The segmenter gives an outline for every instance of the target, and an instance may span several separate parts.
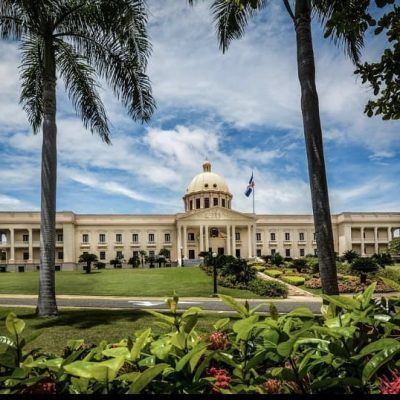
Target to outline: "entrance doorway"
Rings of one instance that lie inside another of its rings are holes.
[[[223,247],[219,247],[218,250],[218,255],[224,255],[224,248]]]

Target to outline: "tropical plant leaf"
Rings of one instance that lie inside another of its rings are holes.
[[[368,306],[371,300],[376,287],[377,282],[373,282],[372,284],[367,287],[361,297],[361,299],[362,307],[365,308]]]
[[[378,278],[381,279],[385,284],[393,289],[394,289],[400,292],[400,284],[390,279],[382,277]]]
[[[213,326],[215,330],[219,331],[220,330],[224,327],[230,322],[230,318],[224,318],[219,320],[213,325]]]
[[[175,324],[174,323],[174,318],[163,314],[159,312],[153,310],[147,309],[142,309],[142,311],[144,311],[157,317],[158,318],[167,322],[171,325]]]
[[[207,343],[201,343],[196,346],[188,353],[181,358],[175,367],[176,371],[181,371],[188,362],[194,357],[198,355],[199,356],[194,359],[198,361],[193,363],[193,367],[191,364],[191,373],[193,370],[201,356],[205,351],[207,347]]]
[[[360,302],[354,299],[348,297],[336,295],[330,295],[330,296],[322,294],[321,297],[326,300],[342,308],[349,310],[356,310],[360,308]]]
[[[25,327],[25,322],[21,319],[18,318],[15,313],[11,312],[12,313],[9,313],[6,319],[6,327],[9,333],[13,335],[21,335]]]
[[[225,295],[220,294],[219,297],[222,301],[236,311],[241,317],[245,318],[249,316],[249,312],[248,311],[243,305],[236,301],[233,297]]]
[[[392,346],[396,346],[400,345],[399,340],[397,339],[386,338],[382,338],[369,344],[362,349],[359,353],[359,354],[364,356],[365,355],[383,350]]]
[[[116,357],[122,357],[127,360],[130,360],[131,358],[131,354],[128,349],[127,347],[117,347],[115,348],[110,348],[102,351],[102,354],[107,357],[111,357],[115,358]]]
[[[288,316],[295,317],[310,318],[314,318],[315,316],[312,311],[308,308],[303,307],[299,307],[291,311],[286,315]]]
[[[149,368],[139,375],[135,382],[133,382],[129,389],[128,394],[139,394],[154,378],[162,372],[168,367],[170,367],[169,364],[163,363],[162,363]]]

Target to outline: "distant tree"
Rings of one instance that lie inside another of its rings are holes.
[[[137,255],[132,257],[131,257],[128,262],[129,265],[132,265],[132,268],[135,268],[139,266],[140,262],[140,260],[138,256]]]
[[[279,267],[283,262],[283,258],[280,254],[279,252],[274,253],[276,254],[271,255],[271,259],[270,260],[271,264]]]
[[[86,263],[86,273],[90,273],[91,271],[91,264],[97,262],[98,260],[97,256],[94,254],[88,253],[84,253],[80,255],[79,260],[80,263]]]
[[[394,238],[390,241],[388,246],[388,250],[391,255],[399,255],[400,253],[400,237],[395,237],[397,238]]]
[[[348,250],[344,252],[342,258],[343,261],[347,261],[348,263],[352,263],[355,259],[359,258],[359,254],[353,250]]]
[[[356,273],[360,275],[360,283],[365,284],[367,279],[367,274],[370,273],[374,273],[378,271],[379,270],[379,266],[376,262],[376,261],[371,258],[367,257],[359,257],[354,260],[351,265],[351,270]]]
[[[383,268],[387,265],[391,265],[395,263],[394,262],[392,259],[390,254],[386,253],[380,253],[378,254],[374,254],[372,257],[372,258],[379,266]]]
[[[169,261],[170,259],[170,250],[166,248],[162,248],[159,253],[159,257],[160,256],[165,268],[166,261]],[[159,259],[160,261],[160,258]]]
[[[116,256],[116,258],[111,260],[110,259],[110,264],[114,266],[114,268],[121,268],[122,266],[123,255],[119,256]]]
[[[386,47],[383,52],[379,61],[374,63],[370,63],[358,64],[358,69],[354,72],[360,75],[363,83],[368,82],[372,88],[375,99],[368,102],[364,111],[370,118],[374,115],[381,115],[383,120],[387,120],[391,119],[395,120],[400,119],[400,7],[395,4],[390,12],[385,13],[379,20],[375,31],[375,35],[379,35],[385,32],[388,42]],[[393,4],[395,0],[375,0],[378,6],[383,7],[389,4]]]

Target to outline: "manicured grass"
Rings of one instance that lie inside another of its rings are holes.
[[[5,325],[5,319],[8,313],[12,311],[20,318],[24,320],[26,324],[24,336],[28,336],[35,331],[41,330],[42,334],[29,345],[26,349],[40,348],[45,351],[60,355],[68,340],[73,339],[85,339],[85,341],[97,344],[102,340],[110,342],[115,342],[133,335],[134,331],[151,327],[153,332],[157,334],[168,331],[156,325],[157,318],[139,310],[102,310],[92,309],[88,310],[62,309],[58,317],[42,318],[35,317],[35,308],[0,307],[0,336],[8,334]],[[196,331],[201,334],[206,334],[214,331],[213,324],[218,320],[226,317],[226,315],[206,314],[200,318],[196,327]]]
[[[172,295],[174,291],[181,297],[209,297],[213,290],[213,279],[198,267],[182,268],[129,269],[104,270],[96,271],[89,274],[82,272],[56,272],[56,293],[60,295],[80,295],[117,296],[162,297]],[[0,274],[0,293],[7,294],[38,294],[38,272],[17,273],[10,272]],[[263,298],[250,291],[220,287],[217,292],[239,298]]]

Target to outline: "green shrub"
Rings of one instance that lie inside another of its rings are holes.
[[[275,270],[271,269],[272,270],[265,270],[264,273],[269,276],[276,278],[280,276],[283,272],[279,270]]]
[[[266,269],[266,266],[264,265],[259,265],[255,264],[257,265],[253,265],[253,269],[254,267],[257,271],[262,272]]]
[[[383,269],[378,272],[377,276],[380,277],[386,278],[394,281],[400,283],[400,269],[390,268],[385,268],[387,269]]]
[[[351,265],[344,263],[340,262],[336,262],[336,267],[338,275],[339,274],[347,275],[351,273]]]
[[[376,261],[371,258],[367,257],[362,257],[364,258],[359,258],[355,259],[351,265],[351,269],[352,271],[360,276],[360,283],[366,283],[367,275],[368,274],[375,273],[379,270],[379,266],[376,262]]]
[[[283,275],[279,278],[283,281],[287,283],[295,286],[299,286],[304,284],[306,278],[299,276]]]
[[[239,259],[233,258],[223,265],[220,270],[220,275],[223,276],[232,275],[237,282],[241,282],[246,283],[255,278],[258,271],[253,267],[247,264],[246,259],[237,258]]]
[[[288,290],[287,286],[282,283],[274,281],[270,281],[261,279],[255,279],[250,281],[248,287],[251,291],[261,296],[272,297],[281,297],[286,298],[288,294]]]
[[[341,258],[344,261],[348,261],[346,262],[351,263],[355,260],[360,257],[358,253],[353,250],[348,250],[344,252]]]
[[[307,260],[303,258],[299,258],[301,259],[294,259],[289,265],[289,267],[293,268],[299,273],[306,269],[307,264]]]
[[[306,262],[308,271],[312,273],[317,273],[319,270],[319,262],[318,257],[314,256],[309,256],[305,257]]]
[[[279,252],[278,252],[273,255],[271,255],[270,262],[271,264],[279,267],[283,262],[283,258],[280,254]]]
[[[169,310],[164,314],[151,310],[146,311],[158,319],[165,332],[158,335],[150,328],[134,332],[132,336],[113,343],[103,341],[97,345],[89,345],[78,339],[68,341],[63,356],[54,356],[37,349],[28,353],[25,348],[28,338],[24,334],[25,323],[10,312],[6,319],[7,336],[0,336],[0,394],[51,394],[62,395],[75,394],[114,395],[131,394],[154,395],[183,395],[240,394],[244,396],[260,394],[318,395],[322,396],[350,394],[359,397],[370,394],[383,394],[389,386],[392,394],[399,394],[400,321],[398,317],[399,298],[382,299],[380,303],[373,300],[375,285],[371,284],[364,292],[350,298],[341,296],[322,296],[326,303],[321,309],[321,316],[316,316],[308,308],[300,307],[280,316],[272,304],[267,317],[228,296],[219,295],[220,299],[236,313],[235,318],[225,317],[214,323],[214,331],[207,336],[199,335],[195,327],[203,312],[199,307],[192,307],[185,311],[178,310],[178,296],[166,300]],[[256,286],[276,284],[275,282],[250,282]]]
[[[375,253],[372,257],[372,258],[379,266],[383,268],[388,265],[393,265],[394,263],[389,253],[385,254],[386,253],[381,253],[377,254]]]

